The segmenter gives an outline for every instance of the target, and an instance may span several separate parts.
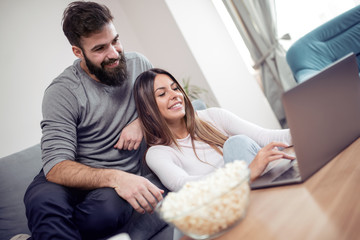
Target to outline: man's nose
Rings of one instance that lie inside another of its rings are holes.
[[[119,52],[117,48],[116,47],[116,46],[111,45],[109,48],[107,55],[107,58],[110,59],[117,59],[119,56]]]

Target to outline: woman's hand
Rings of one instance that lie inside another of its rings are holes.
[[[279,150],[278,147],[282,147],[284,148],[288,147],[288,145],[280,142],[271,142],[271,143],[267,145],[258,152],[253,161],[249,164],[250,172],[251,172],[250,177],[250,181],[253,181],[261,175],[269,163],[275,160],[277,160],[283,158],[291,160],[295,160],[295,157],[287,154],[286,153]]]

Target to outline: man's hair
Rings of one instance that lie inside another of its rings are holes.
[[[191,137],[192,145],[195,154],[200,161],[201,161],[195,150],[194,140],[202,141],[208,144],[216,151],[222,155],[222,151],[218,148],[223,148],[223,146],[228,137],[223,134],[213,126],[199,118],[195,112],[191,102],[184,90],[176,79],[168,72],[162,69],[157,68],[153,68],[139,75],[136,80],[133,88],[135,101],[140,121],[143,127],[145,140],[149,146],[160,145],[171,145],[172,143],[179,147],[176,137],[173,135],[165,119],[161,114],[156,102],[154,90],[154,83],[155,79],[158,74],[165,74],[176,83],[180,91],[184,97],[185,109],[185,115],[184,117],[187,129]]]
[[[88,37],[92,34],[99,32],[108,23],[112,21],[113,17],[109,9],[105,5],[101,5],[94,2],[76,1],[69,4],[65,10],[63,14],[62,24],[64,33],[71,45],[76,46],[81,48],[81,44],[80,41],[81,37]]]

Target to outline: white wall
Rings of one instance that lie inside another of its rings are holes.
[[[62,14],[70,0],[34,0],[30,1],[22,0],[15,1],[9,0],[1,0],[0,5],[0,26],[1,38],[0,51],[2,55],[0,59],[1,77],[0,84],[0,106],[1,118],[0,131],[1,135],[0,146],[0,157],[7,155],[38,143],[41,138],[40,122],[41,118],[41,105],[43,93],[50,82],[75,60],[69,44],[62,31],[61,24]],[[187,28],[191,22],[180,23],[186,18],[185,11],[190,13],[189,20],[196,22],[198,13],[189,11],[188,7],[192,8],[192,3],[198,7],[210,1],[204,0],[189,1],[179,0],[168,1],[162,0],[98,0],[97,2],[105,3],[112,11],[115,18],[115,24],[126,51],[137,51],[145,54],[155,66],[165,68],[174,74],[178,79],[190,77],[192,83],[208,89],[207,100],[210,106],[216,106],[223,105],[232,109],[229,104],[232,100],[237,106],[243,105],[236,95],[230,95],[227,91],[235,86],[230,85],[226,89],[216,83],[227,80],[222,75],[227,72],[228,64],[220,66],[217,72],[214,71],[214,62],[208,60],[213,58],[212,51],[206,51],[201,45],[202,38],[191,38],[191,29]],[[253,119],[262,119],[263,125],[273,125],[272,115],[267,112],[267,102],[256,89],[254,95],[243,95],[249,97],[246,102],[262,102],[265,107],[265,114],[260,114],[264,109],[245,109],[250,112]],[[248,72],[243,72],[240,58],[236,55],[236,61],[240,61],[230,77],[247,76]],[[210,13],[206,13],[209,19],[214,12],[212,7],[208,5]],[[240,90],[237,95],[245,93],[248,85],[240,85],[246,90]],[[217,25],[219,31],[222,26]],[[219,42],[221,50],[223,44]],[[214,15],[216,21],[220,20]],[[205,14],[202,9],[201,15]]]
[[[221,107],[229,110],[243,118],[264,127],[271,128],[280,128],[279,123],[263,93],[253,77],[250,73],[234,43],[215,7],[211,1],[207,0],[166,0],[167,3],[192,53]]]
[[[197,62],[187,44],[181,32],[176,23],[172,14],[164,0],[120,0],[122,7],[133,30],[136,34],[142,47],[142,51],[150,60],[154,66],[166,69],[174,75],[180,82],[186,78],[190,78],[191,83],[202,87],[208,90],[208,94],[202,97],[210,106],[219,106],[218,102],[210,88]],[[131,43],[122,41],[127,50],[139,50],[133,47]]]
[[[0,142],[0,156],[4,156],[39,142],[41,135],[40,125],[41,115],[41,103],[44,89],[49,83],[56,76],[75,59],[70,51],[69,45],[61,30],[61,25],[62,11],[69,1],[54,1],[40,0],[28,1],[24,0],[20,1],[2,0],[0,3],[0,26],[1,38],[0,51],[1,55],[0,62],[1,73],[0,88],[0,106],[1,118],[0,131],[1,135]]]

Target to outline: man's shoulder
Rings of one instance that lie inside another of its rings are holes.
[[[133,84],[138,75],[147,70],[152,68],[152,65],[146,57],[140,53],[136,52],[125,52],[126,63],[127,65],[127,70],[129,74],[129,78]]]
[[[75,60],[74,64],[68,67],[52,81],[48,87],[48,88],[59,87],[64,87],[70,89],[74,89],[78,88],[81,83],[80,77],[81,73],[78,70],[76,66],[76,62]]]
[[[148,59],[142,54],[138,52],[125,52],[124,54],[127,60],[133,60],[138,59],[146,61],[148,61]]]
[[[149,60],[142,54],[138,52],[125,52],[125,55],[127,63],[128,66],[132,66],[136,68],[141,68],[142,71],[146,70],[152,67],[152,66]]]

